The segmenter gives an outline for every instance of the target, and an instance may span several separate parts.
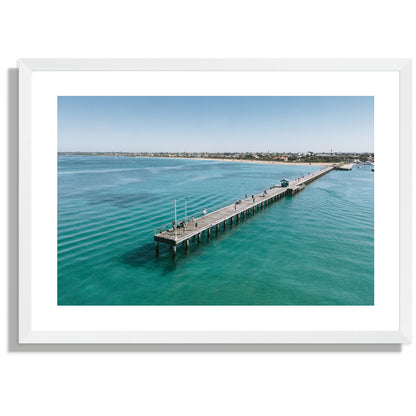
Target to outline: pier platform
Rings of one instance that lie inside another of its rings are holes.
[[[335,166],[331,166],[301,177],[289,182],[288,186],[275,185],[266,190],[251,197],[239,201],[234,204],[227,206],[194,219],[186,223],[186,226],[175,227],[165,230],[159,230],[155,231],[154,239],[156,243],[157,252],[159,248],[159,243],[164,243],[172,246],[175,254],[177,245],[184,243],[188,248],[190,239],[195,237],[200,241],[201,236],[205,231],[210,237],[213,228],[218,234],[221,225],[225,231],[228,221],[231,225],[240,221],[245,218],[255,214],[259,210],[264,208],[284,197],[288,195],[293,195],[304,189],[306,185],[333,170]]]
[[[337,170],[342,170],[347,171],[348,169],[348,171],[352,170],[352,169],[354,165],[355,164],[349,163],[351,164],[344,164],[340,165],[335,168]]]

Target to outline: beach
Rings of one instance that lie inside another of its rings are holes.
[[[331,162],[310,163],[300,162],[292,162],[272,161],[258,160],[229,158],[225,159],[217,158],[192,158],[170,157],[144,156],[136,156],[134,157],[142,158],[146,157],[147,158],[161,159],[180,160],[192,160],[211,161],[234,162],[246,163],[265,164],[272,165],[295,166],[331,166],[335,163]]]

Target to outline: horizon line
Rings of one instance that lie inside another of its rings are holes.
[[[322,153],[326,154],[347,153],[358,153],[356,154],[369,153],[373,155],[374,151],[336,151],[332,152],[324,151],[314,151],[316,152],[308,151],[236,151],[230,152],[226,151],[224,152],[195,151],[191,152],[187,151],[131,151],[117,150],[105,151],[97,150],[93,151],[71,150],[61,150],[56,153],[126,153],[139,154],[137,153],[147,154],[176,153],[199,154],[232,154],[239,153],[243,154],[268,153],[272,154],[277,153],[315,153],[313,154]]]

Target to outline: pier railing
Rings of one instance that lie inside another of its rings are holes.
[[[191,214],[185,217],[177,218],[176,223],[177,232],[180,232],[180,230],[184,230],[184,228],[179,226],[178,225],[184,222],[188,223],[193,221],[193,219],[197,218],[203,215],[203,209],[199,209]],[[237,200],[231,200],[218,204],[211,208],[209,212],[207,210],[207,215],[211,214],[221,209],[234,204]],[[171,230],[173,232],[174,230],[173,225],[173,221],[154,228],[154,235],[158,234],[162,232]]]
[[[196,214],[176,219],[177,212],[175,207],[175,221],[168,225],[164,225],[156,228],[154,238],[156,245],[156,253],[159,253],[159,243],[169,244],[173,251],[173,255],[176,256],[176,249],[178,245],[184,243],[189,250],[190,240],[196,236],[199,244],[201,241],[201,237],[206,230],[209,240],[213,226],[218,235],[221,223],[226,230],[228,220],[232,224],[253,215],[258,211],[287,195],[291,196],[304,189],[306,185],[334,169],[334,165],[306,175],[291,181],[283,187],[278,185],[270,186],[270,192],[261,192],[252,194],[253,200],[248,197],[240,201],[242,206],[232,208],[234,204],[239,203],[239,200],[224,202],[214,207],[208,206],[209,213],[205,210],[198,210]],[[204,202],[199,201],[200,205]]]
[[[222,203],[209,208],[209,210],[206,215],[212,214],[226,207],[234,205],[239,198],[237,199],[229,200]],[[154,235],[156,235],[166,231],[170,231],[174,232],[173,221],[172,222],[161,225],[154,228]],[[186,216],[186,224],[193,221],[193,219],[197,218],[203,215],[203,209],[199,209],[191,214]],[[176,223],[177,232],[179,235],[181,230],[184,231],[183,227],[177,225],[185,221],[185,217],[180,217],[182,218],[177,218]],[[250,193],[251,194],[256,195],[262,191],[255,191]],[[250,199],[252,196],[247,196],[249,197],[243,199],[243,200]],[[270,188],[273,187],[280,186],[278,185],[271,185]]]
[[[306,174],[289,182],[289,186],[288,189],[294,186],[298,186],[297,191],[301,189],[300,185],[305,185],[327,173],[334,168],[334,166],[330,166],[311,173]],[[199,218],[203,216],[203,210],[199,209],[191,214],[176,219],[176,234],[179,235],[184,234],[186,230],[186,226],[195,219]],[[208,207],[210,211],[205,214],[207,216],[225,208],[234,205],[238,199],[232,199],[224,202],[213,207]],[[154,236],[165,232],[174,233],[175,229],[173,221],[172,222],[164,224],[154,228]],[[247,194],[258,195],[263,191],[258,191],[252,192],[252,190]],[[271,185],[268,189],[280,188],[280,185]],[[289,195],[297,193],[292,190]],[[243,199],[243,201],[252,198],[248,197]]]

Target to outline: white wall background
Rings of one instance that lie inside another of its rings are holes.
[[[15,183],[8,178],[17,170],[14,161],[8,165],[8,154],[16,151],[16,143],[10,141],[15,129],[8,121],[9,107],[17,104],[8,95],[9,83],[14,78],[7,68],[14,68],[18,58],[203,58],[416,58],[416,28],[411,1],[323,1],[244,1],[213,0],[204,2],[178,0],[172,1],[88,1],[4,0],[0,6],[0,57],[2,74],[0,107],[1,145],[1,246],[2,282],[0,286],[1,315],[0,324],[0,414],[5,415],[192,415],[235,414],[266,415],[271,414],[294,415],[416,415],[416,404],[413,398],[416,376],[416,347],[412,345],[401,348],[351,347],[260,347],[254,350],[219,347],[213,349],[181,347],[174,350],[127,347],[117,353],[108,347],[98,349],[82,347],[57,351],[18,348],[14,345],[15,329],[8,323],[15,310],[14,281],[6,277],[16,272],[13,251],[17,240],[6,232],[15,228]]]

